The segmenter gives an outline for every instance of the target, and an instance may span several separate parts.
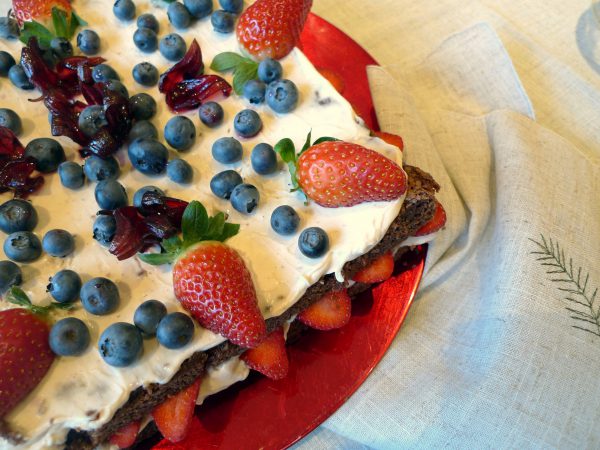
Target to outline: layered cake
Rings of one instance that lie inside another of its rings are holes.
[[[3,289],[0,309],[0,359],[7,362],[16,348],[10,334],[31,318],[6,314],[15,304],[54,305],[42,320],[52,332],[35,363],[48,362],[38,379],[26,384],[14,378],[32,376],[28,366],[19,374],[14,358],[0,369],[0,398],[16,398],[10,390],[18,384],[28,392],[0,413],[0,449],[92,448],[107,443],[126,448],[154,416],[163,434],[173,431],[159,409],[169,399],[181,399],[190,393],[199,400],[246,377],[252,368],[272,377],[284,377],[287,361],[274,363],[266,344],[277,347],[301,317],[302,324],[329,329],[342,325],[350,309],[328,320],[325,297],[336,305],[390,275],[389,265],[415,233],[429,239],[441,224],[434,179],[419,169],[402,165],[402,149],[371,134],[347,102],[297,48],[286,49],[278,32],[267,32],[259,45],[240,28],[273,20],[295,43],[311,2],[290,0],[255,2],[286,14],[267,14],[255,7],[252,18],[236,1],[208,2],[161,3],[117,1],[114,7],[89,0],[61,1],[41,9],[64,8],[67,28],[73,26],[74,60],[53,45],[26,20],[45,22],[16,1],[14,13],[25,44],[11,37],[10,21],[4,21],[0,48],[22,64],[23,80],[16,71],[0,79],[0,107],[10,109],[21,118],[21,126],[2,132],[0,210],[15,197],[25,198],[33,210],[27,223],[3,212]],[[82,286],[74,296],[61,297],[57,273],[74,271]],[[53,138],[66,156],[47,156],[52,151],[30,143],[37,138]],[[78,118],[94,103],[102,114],[92,116],[92,132]],[[159,84],[139,76],[151,63],[163,76]],[[58,323],[82,334],[73,342],[58,337]],[[36,166],[22,177],[8,175],[12,163]],[[109,65],[121,81],[103,77],[93,70],[100,64]],[[156,102],[127,101],[129,95],[148,93]],[[86,330],[69,328],[65,318],[78,318]],[[249,62],[248,54],[258,61],[270,58],[262,68]],[[85,165],[85,177],[77,182],[78,167]],[[150,299],[158,301],[147,305],[146,318],[139,307]],[[347,178],[365,175],[357,184]],[[159,131],[155,136],[146,119]]]

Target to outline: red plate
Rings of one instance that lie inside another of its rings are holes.
[[[298,344],[289,347],[290,371],[286,380],[273,381],[254,373],[247,380],[211,397],[197,409],[189,435],[183,442],[172,444],[163,439],[154,449],[186,450],[203,449],[285,449],[306,435],[337,410],[359,387],[382,357],[394,338],[409,309],[421,278],[427,247],[419,247],[406,255],[397,265],[394,276],[365,295],[354,300],[351,322],[340,330],[326,332],[308,331]],[[344,83],[343,93],[371,128],[378,129],[364,66],[377,63],[349,37],[323,19],[310,14],[301,39],[301,47],[316,67],[332,70],[340,76]]]

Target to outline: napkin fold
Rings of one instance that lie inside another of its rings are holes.
[[[536,122],[534,109],[500,39],[489,25],[481,23],[451,37],[416,67],[404,68],[402,79],[394,79],[385,68],[371,67],[368,72],[380,126],[383,130],[404,136],[406,162],[430,172],[442,186],[439,198],[448,213],[448,224],[430,246],[421,289],[395,341],[373,373],[348,402],[296,448],[541,448],[597,448],[600,444],[600,320],[600,257],[600,167],[567,139]]]

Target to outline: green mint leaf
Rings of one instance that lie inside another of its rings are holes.
[[[144,262],[151,265],[160,265],[172,263],[175,259],[176,255],[172,253],[159,253],[161,254],[155,253],[156,254],[149,253],[144,254],[138,254],[138,257]]]
[[[165,239],[161,242],[161,244],[164,250],[169,253],[174,253],[178,252],[181,248],[182,247],[182,243],[181,239],[177,236],[172,236],[171,238]]]
[[[239,224],[227,223],[225,223],[221,234],[218,239],[214,239],[221,242],[225,241],[231,237],[235,236],[239,232],[240,226]]]
[[[311,143],[311,137],[312,129],[308,134],[305,142],[299,154],[301,154],[307,150],[311,146],[310,141]]]
[[[312,145],[317,145],[323,142],[335,141],[339,141],[339,139],[331,137],[321,137],[314,141]]]
[[[69,39],[73,37],[77,28],[81,26],[82,27],[87,25],[87,22],[84,20],[73,11],[72,10],[69,23],[68,32],[67,38]]]
[[[186,248],[202,240],[208,229],[208,215],[206,210],[200,202],[196,201],[193,201],[188,204],[183,214],[182,221],[183,244]]]
[[[255,61],[247,60],[238,64],[235,70],[233,80],[233,86],[234,90],[238,95],[242,95],[244,85],[249,81],[257,78],[258,65]]]
[[[295,165],[296,159],[295,148],[294,144],[292,140],[288,138],[284,138],[277,143],[274,148],[275,152],[279,154],[282,160],[286,163],[293,162]]]
[[[38,22],[34,21],[30,21],[28,22],[24,22],[22,30],[20,36],[20,40],[27,45],[31,37],[36,37],[41,47],[49,48],[51,40],[54,36],[45,26]]]
[[[219,240],[219,238],[222,234],[225,223],[225,216],[223,212],[218,212],[217,214],[209,219],[209,223],[207,232],[205,238],[208,240]]]
[[[69,33],[69,29],[67,21],[67,13],[63,10],[53,6],[51,14],[54,29],[56,36],[66,38],[70,38]]]
[[[7,297],[6,297],[8,302],[21,306],[27,307],[31,307],[32,303],[26,293],[20,288],[16,286],[12,286],[9,291]]]
[[[236,53],[232,52],[224,52],[217,55],[213,60],[210,66],[211,69],[220,72],[236,69],[237,65],[247,59]]]

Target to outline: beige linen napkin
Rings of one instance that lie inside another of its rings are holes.
[[[534,111],[500,39],[489,25],[479,24],[449,38],[417,67],[407,69],[404,78],[395,81],[384,68],[369,68],[369,76],[381,129],[403,135],[406,147],[406,161],[432,173],[442,186],[440,198],[448,213],[448,224],[429,249],[426,271],[418,297],[390,350],[356,394],[320,428],[299,444],[297,448],[599,448],[600,442],[600,294],[595,295],[600,286],[600,168],[565,138],[535,122]]]

